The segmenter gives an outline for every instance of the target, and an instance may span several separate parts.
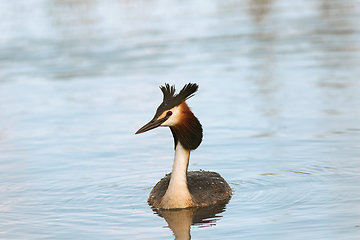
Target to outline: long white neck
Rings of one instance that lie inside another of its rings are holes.
[[[173,165],[171,178],[169,186],[169,190],[171,188],[183,187],[184,185],[187,189],[187,183],[186,176],[190,155],[190,150],[185,150],[179,141],[175,149],[175,151],[174,161]]]
[[[178,142],[175,149],[175,154],[172,172],[170,182],[167,190],[163,198],[162,202],[163,208],[184,208],[189,207],[193,205],[192,198],[187,185],[187,181],[186,177],[190,154],[190,150],[184,149],[180,142]]]

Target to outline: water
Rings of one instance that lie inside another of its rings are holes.
[[[34,0],[30,1],[3,1],[0,5],[0,168],[0,239],[174,239],[173,231],[183,227],[185,238],[190,234],[186,230],[193,220],[190,235],[194,239],[357,239],[360,235],[360,150],[360,80],[360,2],[339,0],[290,2],[266,0],[262,1],[111,1],[49,1]],[[188,103],[204,126],[203,144],[191,156],[189,170],[205,169],[218,172],[228,181],[235,192],[230,202],[223,208],[199,214],[187,210],[174,213],[156,213],[145,202],[153,185],[172,169],[173,141],[169,130],[164,128],[134,136],[135,131],[151,119],[162,97],[158,86],[166,82],[176,85],[179,90],[187,81],[200,84],[199,92]],[[179,220],[184,225],[174,226],[172,219]]]

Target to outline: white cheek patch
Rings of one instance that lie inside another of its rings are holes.
[[[172,114],[165,122],[160,125],[163,126],[173,126],[179,123],[181,114],[181,107],[179,106],[177,106],[175,107],[161,114],[162,115],[158,118],[160,119],[164,117],[168,111],[171,111],[172,113]]]

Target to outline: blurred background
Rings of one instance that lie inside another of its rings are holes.
[[[199,92],[187,102],[204,127],[204,142],[191,156],[189,170],[201,169],[219,172],[236,191],[225,211],[206,223],[192,226],[191,233],[193,239],[357,239],[360,233],[360,101],[360,0],[315,0],[293,1],[267,0],[102,0],[13,0],[0,3],[0,239],[173,239],[172,233],[163,219],[156,215],[146,203],[147,196],[155,183],[171,170],[173,155],[173,141],[169,129],[161,128],[135,136],[136,130],[149,121],[162,100],[162,94],[158,87],[166,82],[176,85],[178,91],[185,83],[194,82],[200,84]]]

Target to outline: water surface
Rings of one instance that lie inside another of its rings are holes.
[[[169,129],[161,128],[135,136],[136,130],[151,119],[163,97],[158,86],[167,82],[181,88],[185,83],[194,82],[200,84],[199,92],[187,102],[204,127],[203,144],[191,156],[189,170],[205,169],[218,172],[228,181],[235,192],[230,202],[213,215],[195,220],[190,233],[193,239],[359,239],[360,227],[360,123],[360,2],[336,0],[289,2],[271,0],[225,1],[113,1],[68,0],[50,1],[35,0],[31,1],[7,1],[0,4],[0,162],[0,239],[174,239],[169,223],[147,205],[146,200],[151,189],[172,168],[173,142]],[[191,216],[192,212],[180,212],[175,218]]]

